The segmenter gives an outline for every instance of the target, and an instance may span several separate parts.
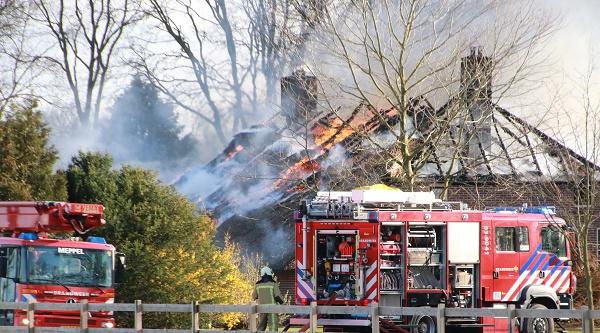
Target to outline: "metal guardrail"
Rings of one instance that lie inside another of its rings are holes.
[[[319,314],[367,314],[373,319],[371,327],[372,333],[379,333],[379,316],[402,316],[427,315],[437,318],[437,333],[445,333],[444,323],[446,318],[459,317],[495,317],[508,319],[508,332],[515,332],[516,318],[566,318],[582,320],[583,325],[582,332],[587,333],[592,333],[592,329],[587,324],[586,319],[595,319],[600,318],[600,310],[590,310],[586,307],[572,310],[560,310],[516,309],[513,304],[505,308],[446,308],[441,304],[437,308],[425,307],[397,307],[379,306],[375,303],[368,306],[319,306],[314,302],[307,306],[289,305],[258,305],[254,303],[243,305],[201,304],[194,302],[187,304],[143,304],[140,300],[133,303],[89,303],[85,299],[80,303],[26,303],[0,302],[0,310],[21,310],[25,311],[29,320],[28,326],[0,326],[0,332],[39,333],[71,333],[80,332],[87,333],[100,332],[123,333],[149,333],[153,332],[172,333],[217,333],[226,331],[216,330],[200,329],[200,313],[226,313],[231,312],[248,314],[248,330],[227,331],[227,332],[250,333],[257,332],[257,319],[259,313],[297,314],[308,315],[309,332],[313,333],[317,332],[317,319]],[[80,328],[73,328],[35,327],[34,320],[34,313],[41,310],[64,310],[80,312]],[[143,328],[143,313],[150,312],[177,313],[189,313],[191,317],[191,329],[153,329]],[[101,311],[134,312],[134,328],[88,328],[89,311]]]

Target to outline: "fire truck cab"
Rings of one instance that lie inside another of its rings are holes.
[[[396,190],[354,190],[350,192],[319,192],[315,198],[304,203],[296,214],[296,303],[307,304],[312,301],[325,305],[367,305],[374,301],[383,306],[410,307],[435,307],[439,304],[455,308],[506,308],[510,303],[519,308],[554,309],[571,309],[575,282],[567,239],[566,222],[556,216],[553,207],[496,208],[484,211],[469,210],[461,203],[442,202],[431,192],[404,192]],[[449,318],[445,324],[449,331],[507,332],[508,323],[506,318]],[[427,316],[380,319],[412,332],[436,332],[435,319]],[[320,318],[319,323],[326,326],[357,327],[370,325],[369,317]],[[519,320],[521,332],[553,332],[553,320],[541,318]]]
[[[84,299],[91,303],[114,303],[115,295],[115,273],[124,267],[124,257],[101,237],[89,236],[90,231],[104,224],[103,214],[104,206],[97,204],[83,204],[59,202],[0,202],[0,254],[0,302],[11,302],[79,303]],[[54,310],[36,310],[33,324],[37,327],[80,327],[80,311]],[[0,310],[0,326],[27,326],[31,324],[24,311],[18,310]],[[88,322],[89,328],[110,329],[116,325],[112,312],[104,311],[90,312]],[[74,232],[86,238],[70,237]]]

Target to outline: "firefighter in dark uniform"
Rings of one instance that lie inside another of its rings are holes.
[[[261,279],[257,282],[253,291],[252,300],[258,300],[258,304],[276,304],[274,303],[282,304],[283,302],[278,283],[274,281],[272,269],[266,266],[260,270]],[[268,323],[269,331],[278,331],[278,315],[275,313],[259,313],[259,321],[258,330],[262,331],[266,330]]]

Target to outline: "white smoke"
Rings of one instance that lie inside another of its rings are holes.
[[[195,200],[200,204],[202,204],[202,199],[207,197],[220,187],[225,185],[226,180],[204,168],[199,168],[185,174],[184,176],[175,181],[178,191],[185,195]]]

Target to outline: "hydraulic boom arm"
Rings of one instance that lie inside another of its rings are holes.
[[[105,224],[103,217],[104,206],[97,204],[87,204],[59,202],[44,201],[40,202],[0,202],[0,232],[12,232],[16,233],[29,232],[36,232],[59,233],[76,231],[80,234],[84,234],[95,228]]]

